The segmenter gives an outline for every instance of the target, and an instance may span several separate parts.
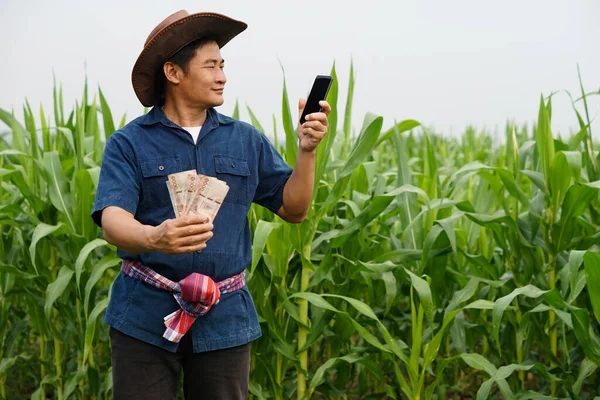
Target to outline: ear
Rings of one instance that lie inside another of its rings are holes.
[[[167,81],[168,81],[174,84],[178,84],[180,82],[181,72],[182,72],[180,68],[180,67],[175,64],[170,62],[166,62],[163,66],[163,71]]]

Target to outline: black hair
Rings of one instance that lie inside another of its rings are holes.
[[[186,45],[162,63],[156,77],[156,90],[159,96],[159,103],[163,103],[166,89],[166,79],[163,68],[164,63],[170,62],[178,66],[183,70],[184,74],[187,74],[190,60],[196,55],[197,50],[204,46],[206,44],[212,42],[217,42],[216,38],[211,36],[207,36],[195,40]]]

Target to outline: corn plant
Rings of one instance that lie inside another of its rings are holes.
[[[600,184],[598,143],[593,143],[587,98],[600,94],[583,90],[577,99],[565,91],[540,98],[538,121],[532,128],[508,123],[504,142],[496,145],[489,133],[467,128],[461,137],[443,137],[412,119],[385,124],[381,117],[369,113],[358,123],[352,112],[355,80],[352,66],[344,105],[338,97],[340,86],[334,65],[331,71],[334,80],[328,99],[333,108],[329,118],[329,132],[318,148],[313,200],[307,217],[301,224],[289,224],[254,204],[248,214],[253,236],[253,257],[248,280],[264,335],[254,343],[250,379],[250,395],[256,399],[361,398],[456,399],[460,398],[549,399],[591,399],[599,395],[597,368],[600,364],[600,294],[594,289],[600,286]],[[0,119],[8,128],[0,140],[0,398],[111,398],[110,344],[106,325],[98,321],[106,307],[120,259],[89,218],[106,138],[125,123],[125,115],[117,126],[103,92],[91,98],[86,82],[82,97],[66,115],[60,87],[55,85],[52,117],[41,107],[36,115],[26,100],[22,115],[0,109]],[[272,124],[262,125],[250,107],[244,108],[252,124],[270,138],[292,167],[299,149],[284,77],[281,116],[273,115]],[[569,95],[579,130],[564,140],[551,132],[552,98]],[[278,122],[283,126],[282,141],[277,135]],[[233,117],[241,119],[237,103]]]

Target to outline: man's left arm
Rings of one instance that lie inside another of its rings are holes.
[[[319,144],[327,132],[328,126],[328,121],[327,117],[332,109],[326,101],[321,101],[320,105],[323,111],[310,114],[306,117],[307,121],[303,125],[299,125],[297,132],[299,140],[299,147],[297,159],[292,173],[285,185],[283,192],[283,204],[276,214],[289,223],[301,223],[307,215],[312,197],[315,175],[315,169],[316,149]],[[299,101],[299,115],[301,115],[306,103],[305,99]]]

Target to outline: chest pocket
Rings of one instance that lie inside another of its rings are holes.
[[[229,202],[247,205],[248,203],[248,178],[250,174],[248,164],[246,160],[234,157],[222,155],[214,155],[216,177],[228,183],[229,190],[225,198],[225,202]]]
[[[143,178],[142,187],[144,197],[143,206],[152,207],[158,207],[171,206],[171,202],[166,183],[168,179],[167,175],[174,173],[181,172],[180,162],[179,157],[167,157],[163,158],[143,159],[140,164]]]

